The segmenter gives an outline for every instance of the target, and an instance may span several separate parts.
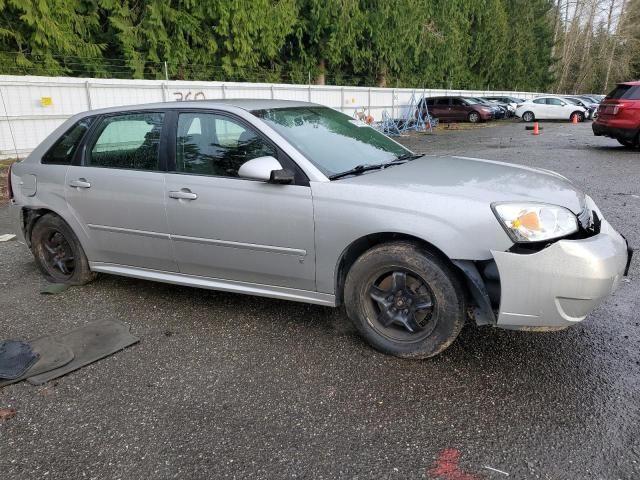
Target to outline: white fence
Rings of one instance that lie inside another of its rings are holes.
[[[351,115],[357,110],[364,110],[376,120],[380,120],[385,109],[395,118],[404,116],[412,96],[458,95],[481,96],[492,94],[530,98],[538,94],[533,92],[425,89],[405,89],[250,83],[98,79],[59,77],[13,76],[0,75],[0,158],[24,156],[69,116],[79,112],[107,107],[156,102],[194,100],[210,100],[230,98],[266,98],[308,101],[332,107]]]

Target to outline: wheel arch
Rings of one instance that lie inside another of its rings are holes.
[[[26,244],[31,248],[31,233],[33,228],[39,219],[45,215],[50,214],[55,215],[64,221],[72,232],[74,233],[86,255],[87,251],[83,236],[78,234],[78,232],[74,229],[72,225],[65,217],[58,212],[48,207],[33,207],[25,206],[22,207],[21,220],[21,226]]]
[[[372,248],[381,244],[402,241],[408,241],[434,254],[443,259],[451,265],[454,272],[458,273],[458,270],[450,259],[443,251],[433,244],[422,238],[409,234],[397,232],[378,232],[365,235],[351,242],[342,252],[338,259],[334,273],[335,297],[336,305],[342,305],[344,296],[344,287],[347,274],[354,263],[361,255]]]

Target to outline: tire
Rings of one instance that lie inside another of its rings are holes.
[[[344,295],[347,314],[362,337],[374,348],[382,352],[404,358],[428,358],[440,353],[453,343],[464,324],[465,318],[464,292],[460,281],[446,260],[410,242],[397,242],[384,244],[374,247],[358,258],[347,274]]]
[[[38,267],[48,282],[72,285],[83,285],[95,279],[97,275],[90,270],[88,260],[76,236],[64,220],[55,214],[46,214],[38,219],[31,232],[31,249]]]
[[[529,111],[527,111],[523,113],[522,117],[521,117],[523,121],[528,122],[532,122],[535,120],[535,116],[533,112]]]
[[[574,115],[576,115],[578,119],[578,122],[584,122],[585,120],[585,116],[583,112],[577,111],[571,114],[569,118],[570,122],[572,120]]]
[[[473,111],[468,114],[468,121],[471,123],[479,123],[481,120],[480,114],[477,112]]]
[[[616,139],[620,144],[626,148],[634,148],[639,145],[638,140],[637,138],[634,142],[634,140],[618,139],[620,138]]]

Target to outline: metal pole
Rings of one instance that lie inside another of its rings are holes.
[[[2,101],[3,108],[5,112],[5,115],[7,122],[9,130],[16,156],[16,160],[19,160],[19,156],[16,142],[13,130],[10,119],[9,118],[8,112],[2,91],[2,89],[0,89],[0,98]]]
[[[164,61],[165,80],[167,81],[169,80],[168,71],[167,61]]]
[[[392,90],[391,109],[391,118],[394,119],[395,117],[395,89]]]
[[[344,94],[344,86],[342,86],[341,89],[341,112],[344,112],[344,105],[345,101]]]
[[[271,99],[274,99],[275,98],[274,93],[274,88],[273,83],[270,87],[271,97]]]
[[[222,98],[225,99],[226,99],[226,95],[225,86],[223,83],[221,86],[222,94]]]
[[[368,114],[370,117],[371,113],[371,89],[369,86],[368,93]]]

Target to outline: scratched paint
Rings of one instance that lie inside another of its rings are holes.
[[[429,471],[430,478],[444,480],[480,480],[480,477],[474,474],[463,471],[459,465],[461,454],[456,448],[447,448],[442,451],[437,458],[434,466]]]

